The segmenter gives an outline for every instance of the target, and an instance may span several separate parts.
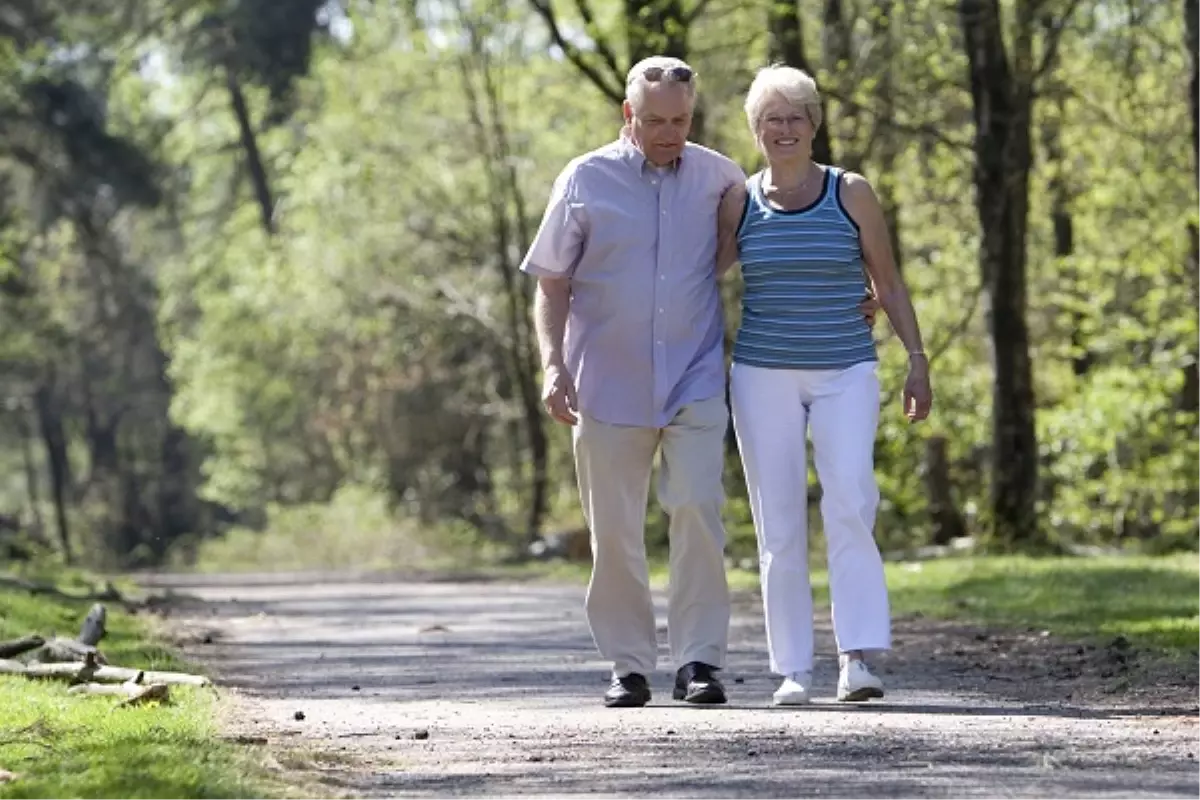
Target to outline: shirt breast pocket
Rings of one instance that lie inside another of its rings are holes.
[[[586,205],[589,224],[586,256],[580,265],[594,276],[608,275],[632,268],[645,268],[647,257],[652,261],[658,234],[655,211],[646,209],[638,196],[591,201]]]

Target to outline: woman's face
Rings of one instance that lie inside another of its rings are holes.
[[[812,122],[805,108],[792,105],[782,96],[775,94],[770,97],[764,107],[758,123],[758,145],[771,162],[802,160],[808,159],[811,155],[812,140],[815,132]]]

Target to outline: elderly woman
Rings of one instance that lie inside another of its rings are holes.
[[[869,183],[862,176],[812,161],[812,141],[822,121],[818,89],[810,76],[792,67],[774,66],[759,71],[744,103],[749,125],[769,166],[726,195],[719,210],[719,272],[740,260],[744,283],[741,323],[733,351],[731,403],[759,547],[761,579],[771,670],[784,678],[773,699],[780,706],[808,703],[812,689],[813,617],[807,548],[806,438],[811,434],[816,471],[823,490],[821,509],[827,545],[833,624],[840,656],[837,699],[857,702],[883,696],[883,684],[864,662],[864,652],[890,648],[889,605],[882,561],[873,533],[879,494],[874,476],[873,451],[880,406],[877,356],[871,331],[860,310],[868,276],[880,304],[908,352],[909,370],[903,393],[904,413],[911,422],[926,418],[932,405],[928,365],[912,303],[893,259],[882,210]]]

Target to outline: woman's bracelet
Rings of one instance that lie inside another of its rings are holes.
[[[917,351],[912,351],[908,353],[909,359],[916,357],[922,357],[928,359],[926,353],[922,350]]]

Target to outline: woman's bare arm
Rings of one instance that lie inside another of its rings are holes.
[[[718,237],[716,267],[716,274],[719,280],[738,260],[737,231],[741,221],[748,193],[744,184],[739,183],[731,186],[722,197],[718,210]]]
[[[928,378],[928,362],[924,351],[920,329],[908,290],[896,265],[885,218],[875,193],[867,180],[856,173],[845,173],[841,196],[846,210],[858,226],[864,260],[878,300],[897,334],[909,354],[910,370],[905,389],[905,411],[911,419],[918,420],[928,415],[932,401]]]

